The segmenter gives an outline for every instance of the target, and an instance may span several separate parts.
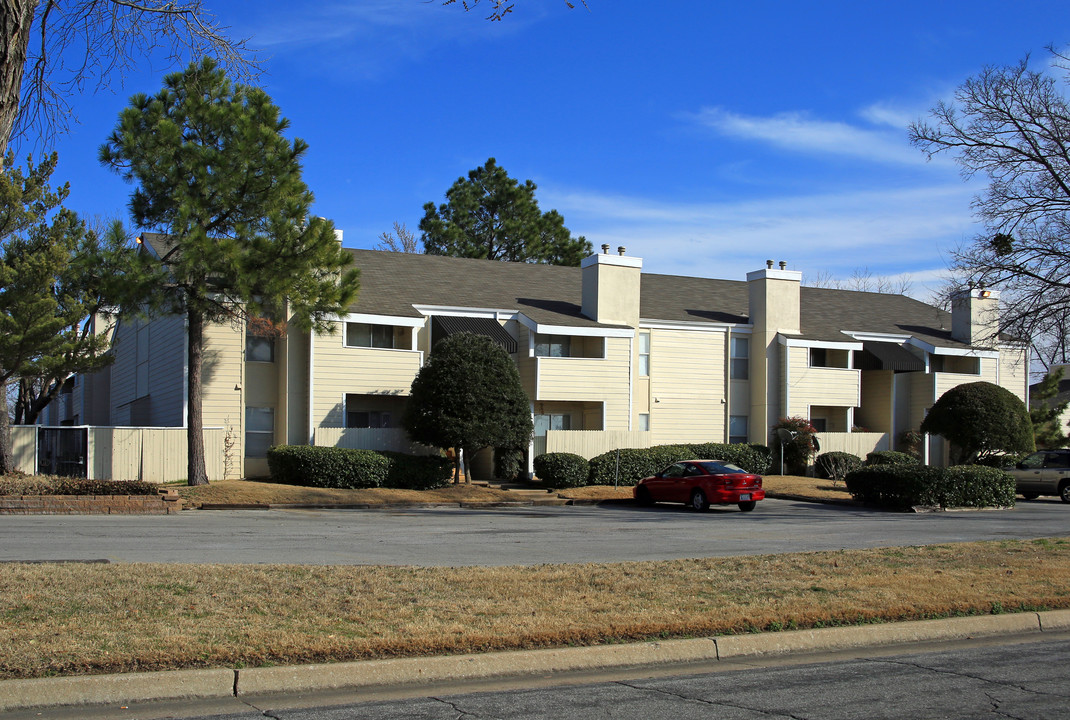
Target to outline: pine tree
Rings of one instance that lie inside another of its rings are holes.
[[[1031,394],[1030,416],[1032,421],[1036,447],[1048,449],[1070,446],[1070,437],[1067,436],[1066,429],[1060,422],[1060,418],[1070,403],[1066,401],[1052,405],[1048,401],[1058,396],[1064,369],[1060,367],[1051,372],[1047,373]]]
[[[459,178],[446,193],[447,202],[437,207],[432,203],[424,204],[425,215],[419,224],[426,253],[459,257],[576,266],[593,250],[591,244],[583,237],[574,238],[564,224],[563,217],[555,210],[542,213],[534,196],[536,185],[528,179],[522,186],[490,157],[485,165],[470,171],[467,178]]]
[[[357,294],[358,270],[347,269],[352,257],[337,243],[332,222],[309,214],[314,197],[302,179],[301,161],[308,144],[283,136],[289,125],[263,90],[233,83],[207,58],[165,78],[163,89],[153,96],[136,94],[100,153],[101,162],[137,184],[129,205],[136,224],[168,235],[168,249],[160,259],[158,288],[143,299],[156,311],[185,314],[188,330],[188,481],[190,485],[206,484],[201,401],[205,325],[247,315],[287,311],[300,328],[329,329],[329,318],[342,311]]]
[[[22,419],[29,422],[57,393],[71,374],[93,372],[109,362],[106,337],[93,335],[85,319],[106,309],[122,305],[126,290],[138,283],[134,252],[122,235],[99,238],[74,213],[60,206],[69,191],[66,185],[52,189],[49,184],[57,159],[54,153],[35,167],[29,162],[24,173],[8,156],[6,172],[0,173],[0,386],[17,378],[21,386],[33,382],[40,392],[33,402],[22,407],[35,411],[29,419],[22,413]],[[0,395],[0,474],[11,469],[6,389]]]

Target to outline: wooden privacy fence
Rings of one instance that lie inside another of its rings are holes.
[[[853,454],[864,460],[869,452],[891,449],[890,433],[858,432],[854,433],[834,432],[825,432],[816,434],[820,447],[819,454],[836,451]],[[771,447],[775,447],[775,442]]]
[[[438,450],[413,442],[402,428],[353,428],[321,427],[315,429],[313,445],[357,449],[383,450],[418,455],[437,454]]]
[[[600,454],[621,448],[646,448],[652,446],[651,433],[647,431],[604,431],[590,430],[586,431],[548,430],[545,438],[535,437],[535,457],[544,452],[562,452],[571,453],[590,459]],[[540,448],[540,439],[545,441],[544,447]]]
[[[137,480],[162,483],[187,480],[187,430],[183,428],[114,427],[80,426],[55,428],[39,426],[13,426],[11,430],[16,469],[32,474],[52,471],[54,465],[48,462],[49,449],[44,446],[46,436],[55,432],[84,432],[85,443],[81,459],[64,462],[65,474],[78,475],[92,479]],[[224,428],[205,428],[204,433],[206,471],[210,481],[223,480],[226,450]],[[69,469],[81,466],[78,471]]]

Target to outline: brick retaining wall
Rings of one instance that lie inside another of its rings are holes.
[[[158,495],[46,495],[24,496],[0,496],[0,514],[172,514],[182,510],[182,501],[174,490],[164,490]]]

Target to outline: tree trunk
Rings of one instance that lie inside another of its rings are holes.
[[[8,410],[7,393],[7,381],[1,381],[0,386],[0,477],[14,471],[14,467]]]
[[[193,309],[187,311],[189,365],[188,370],[188,418],[187,425],[188,467],[187,478],[189,486],[208,485],[205,463],[202,408],[202,378],[204,317]]]
[[[26,64],[28,44],[35,10],[39,0],[0,0],[0,167],[1,167],[20,108],[22,84]]]

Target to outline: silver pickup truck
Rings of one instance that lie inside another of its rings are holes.
[[[1043,495],[1058,495],[1064,503],[1070,503],[1070,449],[1039,451],[1028,456],[1015,466],[1003,469],[1015,479],[1018,493],[1028,500]]]

